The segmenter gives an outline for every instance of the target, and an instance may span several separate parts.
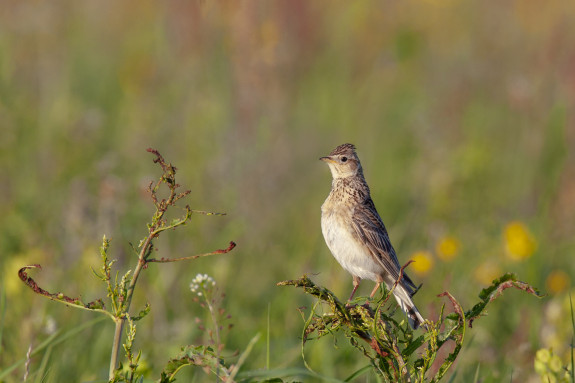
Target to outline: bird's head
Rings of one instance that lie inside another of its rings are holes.
[[[352,177],[361,172],[361,165],[355,150],[355,146],[348,143],[337,147],[327,156],[319,158],[328,164],[334,179]]]

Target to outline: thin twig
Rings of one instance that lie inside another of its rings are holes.
[[[197,259],[198,258],[212,255],[223,254],[228,253],[236,247],[236,243],[231,240],[229,247],[225,249],[219,249],[212,252],[201,254],[191,256],[176,258],[168,258],[150,259],[145,262],[151,263],[149,262],[162,263],[175,262],[180,261]]]

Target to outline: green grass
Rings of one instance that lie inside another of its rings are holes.
[[[262,2],[241,5],[213,2],[127,3],[96,5],[89,2],[26,4],[7,2],[0,13],[0,294],[0,373],[5,382],[20,382],[29,345],[36,351],[30,365],[31,379],[48,381],[101,381],[107,374],[113,327],[110,323],[96,323],[50,348],[42,345],[55,339],[47,323],[55,323],[56,334],[64,334],[96,318],[37,297],[17,279],[17,269],[36,262],[45,268],[34,276],[42,287],[91,301],[102,297],[99,282],[88,269],[99,265],[98,247],[104,234],[112,239],[111,257],[125,270],[135,263],[129,248],[145,235],[145,223],[153,210],[143,190],[158,175],[145,149],[153,146],[179,168],[179,182],[191,188],[190,207],[229,214],[212,220],[196,215],[185,229],[168,233],[158,241],[158,256],[181,257],[226,247],[231,239],[239,244],[232,254],[179,265],[150,265],[133,300],[134,308],[151,302],[151,314],[139,324],[137,341],[152,381],[182,346],[207,341],[194,318],[207,319],[188,288],[197,272],[212,275],[226,296],[223,303],[234,326],[225,340],[225,356],[234,364],[256,334],[261,334],[239,372],[315,381],[306,371],[299,348],[303,323],[297,307],[314,305],[313,299],[275,286],[277,282],[307,274],[341,298],[349,295],[351,280],[330,255],[320,232],[319,209],[329,190],[330,174],[318,158],[345,141],[356,144],[376,204],[403,264],[418,249],[432,252],[435,262],[431,273],[411,277],[424,285],[415,300],[424,315],[438,314],[442,301],[435,296],[447,289],[466,306],[484,286],[475,273],[485,262],[545,290],[551,271],[562,270],[574,281],[574,195],[572,58],[575,53],[575,11],[565,2],[542,5],[424,0],[395,3]],[[485,382],[520,381],[533,377],[534,352],[556,340],[543,337],[542,329],[552,330],[558,339],[565,365],[570,363],[571,324],[567,310],[560,321],[550,317],[552,309],[573,286],[570,281],[563,291],[537,302],[509,291],[471,331],[473,343],[461,351],[455,382],[473,381],[479,364],[479,380]],[[306,361],[319,375],[340,380],[354,376],[366,363],[338,341],[323,339],[306,350]],[[534,254],[520,262],[506,256],[503,230],[511,221],[522,221],[538,243]],[[462,243],[457,257],[447,264],[436,257],[435,244],[449,234]],[[192,368],[182,371],[181,381],[214,381],[203,372]],[[354,381],[376,382],[374,375],[365,372]],[[373,286],[366,282],[358,293],[366,295]]]

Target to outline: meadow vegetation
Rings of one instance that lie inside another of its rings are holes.
[[[132,346],[143,378],[150,382],[183,366],[189,358],[206,362],[203,368],[186,366],[178,370],[178,381],[214,381],[213,371],[247,380],[282,379],[286,381],[379,381],[372,362],[350,345],[344,331],[306,343],[302,351],[302,330],[316,307],[330,308],[313,296],[275,284],[305,275],[341,301],[351,290],[351,277],[336,263],[324,243],[319,224],[321,204],[329,192],[330,174],[317,159],[345,141],[357,145],[377,209],[384,219],[402,265],[413,259],[408,271],[417,284],[424,283],[414,300],[425,318],[440,319],[446,290],[467,310],[477,302],[479,292],[509,271],[547,295],[542,300],[511,289],[489,305],[489,314],[476,320],[445,379],[449,381],[516,382],[573,381],[564,368],[573,364],[573,319],[569,296],[573,293],[575,241],[575,87],[575,10],[566,1],[541,4],[524,1],[489,3],[454,0],[436,0],[330,3],[322,1],[232,2],[222,1],[106,2],[3,2],[0,14],[0,347],[0,381],[105,382],[108,376],[115,325],[104,316],[58,304],[33,293],[17,276],[22,266],[41,264],[44,271],[24,270],[41,288],[89,303],[102,297],[102,283],[90,270],[102,271],[102,236],[112,240],[106,256],[122,274],[135,267],[137,241],[149,232],[146,224],[156,211],[146,187],[159,176],[145,149],[152,146],[178,167],[178,182],[191,191],[183,205],[228,214],[220,217],[191,216],[186,225],[157,237],[153,258],[181,258],[227,248],[231,239],[239,245],[229,254],[176,263],[152,264],[143,271],[132,299],[132,316],[149,302],[150,312],[137,323]],[[358,295],[367,295],[372,287],[367,282]],[[440,350],[438,359],[444,360],[452,350]],[[417,329],[414,340],[426,332]],[[391,317],[401,325],[400,314]]]

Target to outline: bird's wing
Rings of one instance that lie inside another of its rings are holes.
[[[400,266],[394,249],[391,243],[386,229],[379,215],[371,198],[367,198],[362,205],[355,208],[352,217],[352,226],[355,233],[359,240],[367,245],[371,253],[390,275],[395,280],[399,279]],[[415,289],[416,287],[409,277],[404,273],[403,280],[409,287]]]

